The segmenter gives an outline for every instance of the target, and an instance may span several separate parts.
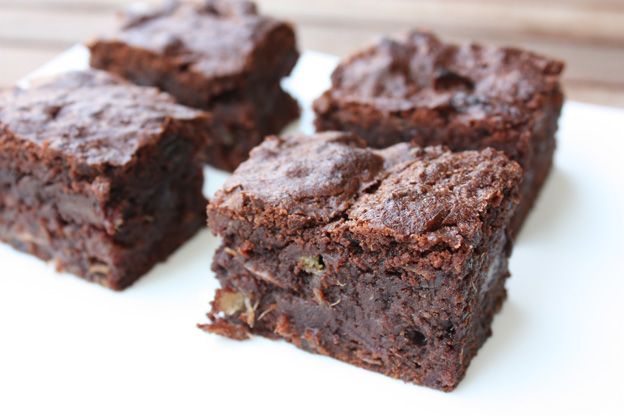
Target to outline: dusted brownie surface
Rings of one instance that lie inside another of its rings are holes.
[[[122,289],[167,256],[201,227],[204,218],[202,189],[203,179],[200,159],[197,155],[211,139],[212,122],[208,115],[176,104],[171,97],[152,88],[141,88],[103,72],[90,70],[66,73],[55,78],[39,82],[27,89],[14,89],[0,95],[0,238],[19,249],[56,262],[58,269],[66,270],[115,289]]]
[[[326,133],[313,136],[272,137],[252,151],[250,160],[242,164],[208,206],[210,229],[223,237],[223,245],[215,257],[213,267],[222,285],[215,300],[206,330],[239,339],[247,338],[251,333],[283,338],[305,349],[330,356],[404,380],[449,391],[461,380],[470,360],[490,333],[490,321],[504,299],[508,256],[511,246],[506,232],[515,206],[521,174],[520,167],[495,149],[451,153],[440,147],[421,148],[402,143],[381,151],[369,149],[361,139],[345,133]]]
[[[502,150],[523,166],[525,173],[521,204],[513,225],[514,233],[518,230],[533,203],[550,168],[555,145],[554,136],[563,99],[559,83],[564,64],[527,51],[511,48],[498,48],[471,43],[459,45],[444,43],[430,33],[412,32],[394,40],[386,38],[344,60],[332,74],[332,87],[315,102],[316,125],[319,130],[340,130],[355,132],[375,147],[385,147],[399,142],[410,141],[422,146],[433,145],[445,145],[453,150],[482,149],[489,146]]]

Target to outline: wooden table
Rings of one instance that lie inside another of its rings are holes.
[[[291,20],[298,25],[301,47],[342,55],[346,54],[381,34],[400,31],[413,27],[429,28],[448,39],[472,39],[501,44],[518,45],[564,59],[568,64],[565,76],[565,85],[568,97],[576,100],[624,107],[624,1],[620,0],[321,0],[259,0],[260,7],[267,13]],[[9,86],[22,76],[73,44],[115,28],[115,10],[131,2],[122,0],[0,0],[0,86]],[[155,4],[159,0],[148,0]]]

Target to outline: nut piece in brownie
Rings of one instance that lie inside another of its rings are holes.
[[[210,138],[211,119],[208,114],[176,104],[169,95],[152,88],[139,87],[101,71],[90,70],[68,73],[43,81],[26,89],[16,89],[0,94],[0,239],[23,251],[54,262],[59,270],[70,272],[117,290],[127,287],[194,235],[205,223],[205,200],[202,194],[203,176],[199,155]]]
[[[441,147],[419,148],[404,142],[380,151],[368,148],[363,140],[346,133],[331,132],[308,136],[270,137],[252,151],[249,160],[241,164],[208,206],[210,229],[224,239],[212,265],[221,284],[214,301],[209,323],[199,326],[207,331],[243,340],[253,334],[286,340],[308,351],[323,354],[400,379],[444,390],[452,390],[462,378],[473,356],[491,333],[490,324],[506,295],[504,283],[508,276],[507,261],[511,246],[507,230],[516,205],[522,175],[520,166],[495,149],[453,153]]]
[[[382,148],[399,142],[412,141],[420,146],[444,145],[455,151],[491,147],[502,150],[523,166],[524,174],[520,205],[512,222],[512,234],[516,234],[534,203],[551,167],[555,145],[555,134],[563,99],[559,81],[564,64],[530,52],[512,48],[498,48],[471,43],[459,45],[444,43],[429,33],[413,32],[396,39],[384,39],[344,60],[332,74],[332,87],[314,103],[317,129],[350,131],[361,136],[372,146]]]
[[[290,73],[298,58],[295,34],[291,24],[258,14],[254,3],[241,0],[208,0],[204,1],[171,1],[153,10],[140,14],[128,15],[121,29],[112,36],[99,39],[90,44],[92,66],[118,74],[140,85],[155,86],[173,95],[181,104],[212,111],[220,131],[217,143],[206,151],[207,162],[219,168],[233,170],[266,135],[278,132],[299,116],[299,108],[295,100],[282,90],[280,80]]]

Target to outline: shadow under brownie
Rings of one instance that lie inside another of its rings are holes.
[[[347,133],[326,133],[310,136],[268,137],[232,175],[208,206],[209,228],[224,239],[212,265],[221,284],[209,315],[210,323],[201,326],[204,330],[240,340],[255,334],[284,339],[309,351],[326,355],[403,380],[444,390],[452,390],[462,378],[471,359],[490,334],[490,323],[505,298],[504,282],[508,276],[507,259],[512,247],[507,230],[517,202],[522,169],[502,153],[492,149],[452,153],[440,147],[421,148],[402,143],[381,151],[367,148],[363,140]]]
[[[56,263],[57,269],[70,272],[117,290],[127,287],[194,235],[205,223],[205,200],[202,194],[203,176],[200,154],[210,139],[212,121],[208,114],[177,105],[171,97],[152,88],[141,88],[101,71],[92,70],[68,73],[38,83],[27,89],[16,89],[0,94],[0,239],[21,250]]]
[[[247,1],[210,0],[201,2],[173,1],[147,12],[127,16],[121,29],[113,35],[95,40],[90,44],[91,66],[112,72],[140,85],[157,87],[171,94],[182,104],[214,112],[214,123],[219,126],[215,144],[207,150],[207,162],[217,167],[231,171],[247,157],[249,149],[261,142],[265,135],[277,133],[300,115],[298,105],[280,86],[281,79],[290,73],[298,58],[295,33],[290,24],[259,14],[254,3]],[[238,114],[232,111],[237,105],[241,108]]]
[[[523,50],[512,48],[500,48],[469,43],[459,45],[444,43],[432,34],[421,32],[412,32],[400,37],[383,39],[343,60],[332,75],[332,86],[314,104],[318,131],[333,130],[350,131],[363,137],[371,146],[382,148],[400,142],[413,142],[421,146],[444,145],[455,151],[491,147],[501,150],[523,167],[524,173],[520,205],[512,222],[512,234],[516,235],[534,203],[551,168],[555,146],[555,134],[563,100],[559,81],[564,63]]]

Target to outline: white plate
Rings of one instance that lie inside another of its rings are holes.
[[[453,415],[476,412],[482,415],[545,413],[566,414],[610,414],[624,409],[624,338],[623,195],[624,113],[616,110],[568,102],[563,113],[555,168],[521,235],[512,258],[508,300],[494,322],[493,335],[476,356],[458,390],[449,394],[407,384],[324,357],[309,354],[285,343],[259,339],[240,343],[203,333],[194,326],[202,321],[217,283],[210,271],[211,256],[219,241],[206,230],[124,293],[116,293],[71,276],[55,273],[50,266],[0,243],[0,414],[132,415],[263,415],[269,410],[277,415],[359,413]],[[301,128],[311,130],[310,102],[325,88],[336,58],[310,52],[304,55],[286,87],[299,98],[306,109]],[[86,52],[78,46],[44,67],[37,76],[86,66]],[[208,172],[208,193],[217,188],[226,175],[212,170]]]

